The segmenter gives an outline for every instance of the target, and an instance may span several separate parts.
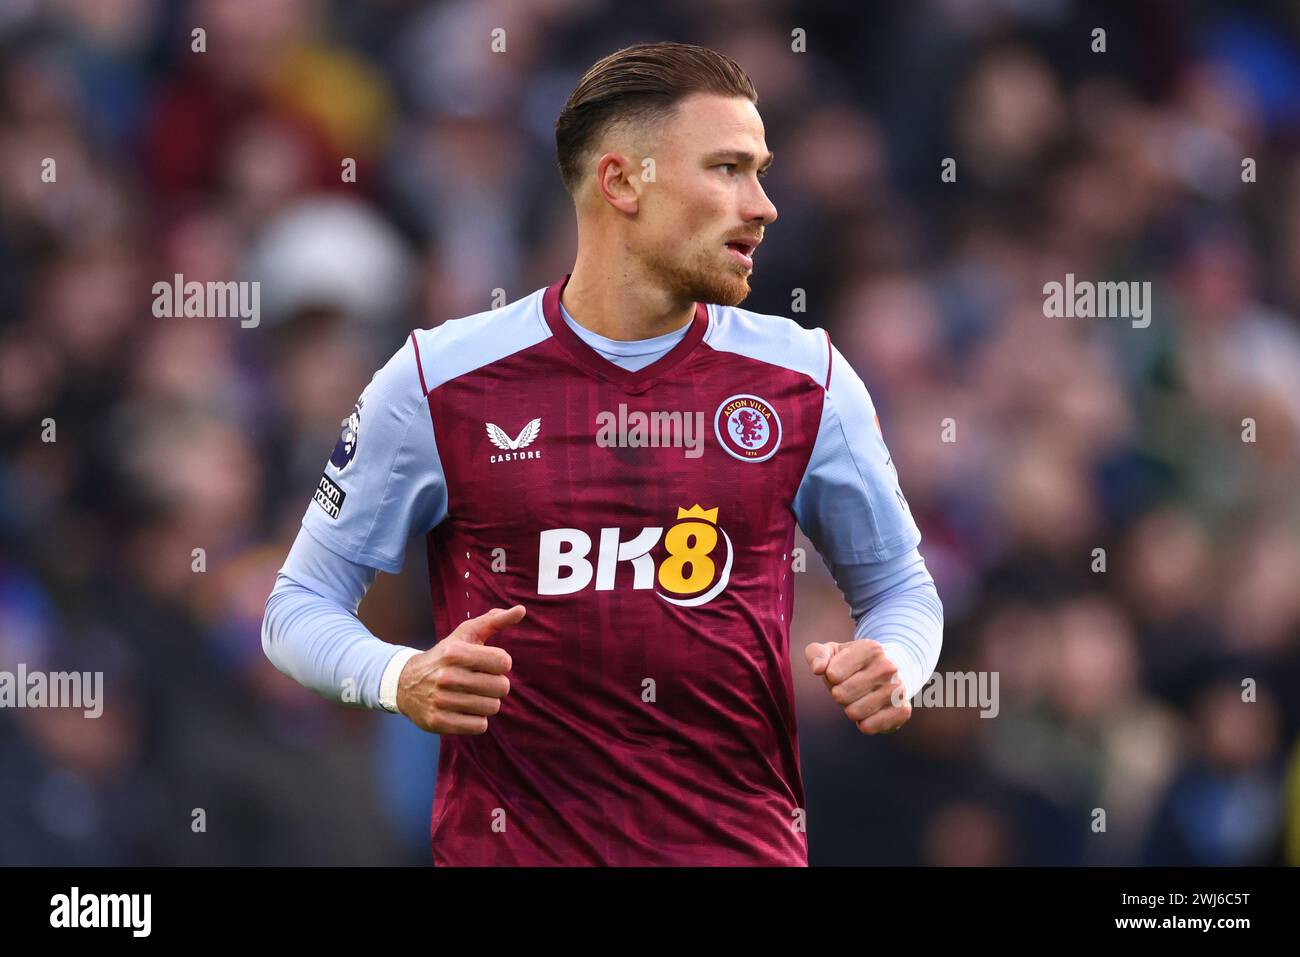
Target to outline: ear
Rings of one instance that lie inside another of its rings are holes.
[[[624,153],[610,152],[601,156],[598,164],[597,179],[597,187],[603,199],[617,210],[629,215],[635,215],[639,208],[640,193],[645,184],[640,180],[639,169]]]

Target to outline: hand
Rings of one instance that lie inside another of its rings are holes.
[[[396,698],[398,710],[424,731],[440,734],[484,734],[488,729],[488,717],[498,713],[510,686],[506,673],[512,668],[511,658],[504,649],[486,646],[485,642],[504,629],[521,621],[526,614],[524,606],[517,605],[507,610],[498,608],[462,623],[451,633],[428,650],[410,658],[400,673]]]
[[[888,733],[896,730],[910,719],[912,711],[909,694],[897,672],[897,668],[885,654],[882,646],[876,641],[866,638],[848,642],[811,643],[805,649],[806,659],[814,675],[823,676],[833,700],[844,708],[845,715],[865,734]]]

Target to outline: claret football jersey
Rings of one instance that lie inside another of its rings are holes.
[[[807,850],[789,647],[796,524],[831,563],[880,563],[912,551],[920,541],[866,388],[823,331],[738,308],[699,303],[684,337],[662,357],[635,372],[615,365],[582,341],[561,315],[560,298],[566,278],[498,309],[414,332],[366,388],[351,413],[303,522],[313,537],[346,559],[391,572],[399,571],[409,536],[426,535],[432,609],[438,637],[491,608],[524,604],[527,617],[490,640],[512,656],[511,689],[484,735],[443,735],[432,819],[432,848],[437,864],[807,864]]]

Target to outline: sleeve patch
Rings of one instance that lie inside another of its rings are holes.
[[[323,473],[314,496],[314,500],[326,513],[332,519],[337,520],[347,493]]]
[[[360,397],[357,401],[348,417],[342,420],[340,428],[340,436],[330,457],[329,462],[341,473],[354,459],[358,445],[361,422],[361,413],[364,402],[364,397]]]

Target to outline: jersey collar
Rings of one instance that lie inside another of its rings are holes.
[[[703,339],[708,327],[708,310],[704,303],[696,303],[695,315],[685,335],[669,352],[640,370],[632,371],[614,364],[593,349],[568,326],[560,311],[561,294],[570,277],[571,272],[545,290],[542,301],[543,315],[556,340],[582,368],[597,377],[616,384],[630,393],[643,392],[681,363]]]

